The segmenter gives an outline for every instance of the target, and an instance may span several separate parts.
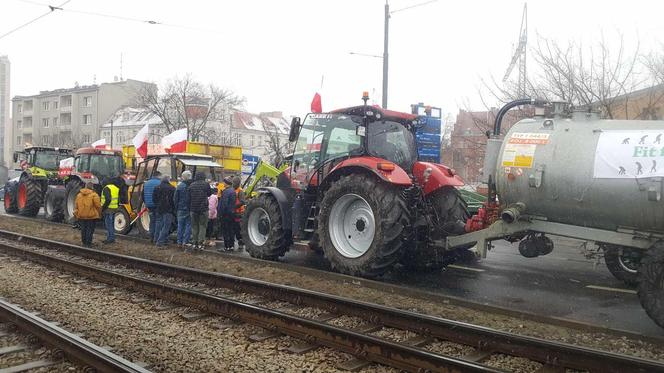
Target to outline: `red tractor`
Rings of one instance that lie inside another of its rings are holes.
[[[465,223],[469,217],[467,207],[456,188],[463,185],[463,181],[448,166],[418,161],[415,134],[419,124],[415,115],[368,106],[366,93],[363,105],[321,114],[308,114],[303,123],[297,117],[292,120],[289,141],[296,141],[291,167],[278,176],[276,187],[259,188],[257,196],[248,202],[242,221],[242,234],[247,250],[253,257],[275,260],[286,253],[294,240],[308,240],[310,246],[323,252],[333,268],[343,273],[368,277],[380,276],[398,263],[415,268],[440,268],[454,260],[467,246],[448,252],[443,239],[449,235],[463,234]]]

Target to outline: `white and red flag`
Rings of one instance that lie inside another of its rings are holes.
[[[96,149],[105,149],[107,144],[105,139],[101,139],[92,143],[91,146]]]
[[[177,130],[162,138],[161,143],[165,150],[170,153],[178,153],[186,151],[186,146],[188,134],[187,128],[183,128],[178,130]]]
[[[132,142],[135,148],[137,153],[143,158],[147,158],[148,142],[149,130],[149,126],[147,123],[136,135],[133,139]]]

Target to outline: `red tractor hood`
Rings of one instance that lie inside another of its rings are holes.
[[[425,195],[427,195],[440,188],[446,186],[452,186],[456,187],[465,185],[463,181],[452,169],[440,164],[417,161],[413,167],[413,174],[416,178],[419,184],[423,186],[423,191]]]

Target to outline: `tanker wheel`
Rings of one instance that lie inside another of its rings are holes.
[[[470,216],[466,203],[457,189],[453,187],[443,187],[433,193],[428,198],[432,206],[438,214],[438,227],[436,227],[436,239],[441,239],[451,235],[456,235],[465,233],[463,227]],[[438,255],[433,255],[430,250],[424,250],[418,251],[412,250],[405,253],[401,261],[402,264],[411,271],[428,271],[439,270],[464,258],[466,262],[477,261],[477,256],[473,252],[468,250],[474,246],[473,243]]]
[[[77,221],[74,215],[76,197],[82,188],[81,182],[78,180],[73,180],[66,184],[65,195],[63,203],[64,221],[69,224],[73,224]]]
[[[59,222],[63,220],[64,214],[62,206],[63,202],[61,198],[57,198],[56,194],[52,188],[48,188],[45,194],[44,209],[44,215],[47,220],[55,222]]]
[[[41,183],[31,177],[22,177],[19,181],[17,193],[17,202],[19,214],[23,216],[33,217],[37,215],[43,203],[43,192]]]
[[[14,192],[16,185],[10,186],[10,184],[6,184],[4,191],[4,204],[5,212],[9,214],[14,214],[18,212],[18,207],[16,197],[16,193]]]
[[[629,286],[636,286],[638,283],[638,271],[642,258],[642,252],[643,251],[615,245],[603,245],[605,264],[614,277],[622,281]]]
[[[664,328],[664,241],[659,241],[646,251],[641,260],[641,264],[638,271],[639,272],[638,295],[642,306],[651,319],[658,325]]]
[[[377,277],[388,271],[401,258],[404,239],[407,233],[405,228],[409,223],[407,206],[398,188],[366,174],[352,174],[341,178],[333,183],[322,199],[319,217],[318,232],[324,254],[335,270],[347,274],[368,277]]]
[[[130,217],[128,213],[124,207],[120,206],[117,210],[114,215],[114,229],[116,234],[127,234],[131,231],[132,227]]]
[[[288,251],[290,240],[288,231],[284,230],[279,203],[270,195],[263,193],[251,199],[247,204],[241,222],[241,232],[246,250],[252,257],[257,258],[271,260],[276,260]]]

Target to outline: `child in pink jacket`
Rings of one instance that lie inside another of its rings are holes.
[[[208,212],[208,223],[206,232],[206,236],[210,241],[216,237],[215,227],[217,226],[216,221],[217,223],[217,212],[218,198],[216,193],[212,193],[208,198],[208,203],[209,207]]]

